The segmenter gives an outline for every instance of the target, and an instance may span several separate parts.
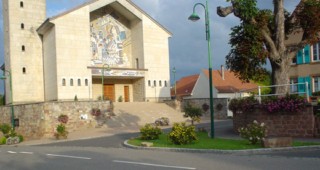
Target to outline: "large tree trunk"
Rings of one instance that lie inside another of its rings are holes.
[[[291,62],[291,59],[288,57],[280,57],[283,58],[282,60],[277,62],[271,61],[272,71],[272,85],[280,85],[282,86],[277,86],[273,88],[272,89],[272,93],[275,94],[283,96],[289,93],[290,87],[288,84],[290,84],[289,74]]]

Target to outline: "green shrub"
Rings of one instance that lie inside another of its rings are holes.
[[[241,137],[245,139],[249,140],[249,143],[255,145],[253,144],[261,143],[266,136],[266,127],[264,123],[259,124],[255,119],[252,124],[248,124],[247,127],[243,127],[238,129],[239,132]]]
[[[6,140],[7,138],[6,137],[2,137],[0,140],[0,145],[2,145],[6,144]]]
[[[258,100],[257,100],[252,96],[250,97],[240,98],[236,98],[232,99],[229,103],[228,109],[232,111],[233,111],[234,115],[237,111],[243,111],[241,112],[249,111],[253,110],[255,105],[257,105],[259,104]]]
[[[123,98],[124,97],[120,96],[119,95],[118,102],[123,102]]]
[[[9,133],[11,130],[11,126],[10,125],[5,123],[6,124],[1,124],[0,127],[0,132],[1,130],[4,135],[10,134]]]
[[[19,139],[20,142],[23,142],[24,141],[24,137],[23,136],[19,134],[20,135],[17,135]]]
[[[186,126],[186,124],[184,123],[174,123],[172,130],[169,134],[169,138],[171,141],[173,143],[177,145],[183,145],[188,144],[194,142],[198,140],[195,129],[195,126]]]
[[[139,137],[143,140],[150,140],[159,139],[159,135],[163,133],[162,132],[160,128],[156,126],[150,124],[146,124],[144,127],[140,128],[141,137]]]
[[[61,124],[58,125],[56,129],[57,133],[54,134],[57,139],[60,139],[62,137],[63,138],[67,138],[68,132],[67,133],[65,125],[61,123]]]
[[[194,122],[195,121],[199,122],[200,120],[201,115],[202,117],[202,110],[201,108],[192,106],[190,103],[187,103],[185,107],[184,106],[184,110],[185,114],[182,116],[186,117],[190,117],[191,119],[191,123],[193,126]]]

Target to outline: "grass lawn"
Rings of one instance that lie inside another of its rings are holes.
[[[210,149],[231,150],[235,150],[252,149],[263,148],[260,144],[254,145],[250,145],[248,141],[244,140],[223,139],[219,138],[212,139],[208,137],[208,134],[204,132],[198,132],[197,135],[199,139],[199,140],[192,144],[184,145],[175,145],[171,143],[169,138],[167,138],[167,134],[162,134],[158,140],[142,140],[138,138],[132,139],[128,141],[129,144],[137,146],[141,146],[141,142],[152,142],[154,147],[161,147],[176,148],[180,148],[201,149]],[[295,142],[294,141],[293,146],[303,146],[320,145],[320,143],[302,142]]]

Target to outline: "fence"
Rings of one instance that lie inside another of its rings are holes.
[[[240,96],[238,97],[242,98],[244,93],[252,92],[258,90],[258,94],[256,97],[261,104],[261,99],[262,97],[275,96],[280,96],[287,95],[283,93],[273,94],[262,94],[262,89],[265,88],[281,87],[284,86],[290,86],[290,89],[289,94],[296,94],[301,95],[305,94],[307,101],[309,98],[309,87],[308,89],[309,83],[307,82],[303,83],[299,83],[289,84],[280,85],[262,86],[258,86],[258,88],[249,89],[241,91],[239,93]],[[299,91],[299,89],[304,89],[303,91]]]

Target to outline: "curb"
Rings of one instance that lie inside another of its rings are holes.
[[[253,149],[239,150],[229,150],[209,149],[198,149],[178,148],[173,148],[153,147],[149,147],[135,146],[128,143],[128,140],[127,140],[122,144],[126,147],[131,149],[144,150],[164,151],[171,152],[180,152],[199,153],[209,153],[228,154],[248,154],[267,153],[285,151],[296,151],[307,150],[320,149],[320,146],[310,146],[290,147],[270,148]]]

